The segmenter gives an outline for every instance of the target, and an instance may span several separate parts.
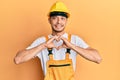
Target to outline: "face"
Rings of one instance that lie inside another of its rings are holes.
[[[49,18],[49,22],[51,25],[53,31],[56,32],[60,32],[64,31],[67,21],[67,18],[63,16],[53,16]]]

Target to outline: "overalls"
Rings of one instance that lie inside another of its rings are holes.
[[[49,60],[47,62],[47,73],[44,79],[45,80],[74,80],[74,72],[73,68],[72,59],[69,59],[70,49],[67,49],[66,52],[66,56],[65,60],[53,60],[53,58],[52,49],[48,49],[49,55]],[[67,38],[70,39],[70,37]]]

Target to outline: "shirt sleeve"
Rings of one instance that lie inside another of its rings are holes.
[[[25,49],[28,49],[26,50],[31,49],[45,42],[45,37],[41,37],[39,38],[34,41],[33,42],[33,43]]]
[[[33,48],[45,42],[46,41],[45,37],[41,37],[39,38],[34,41],[33,42],[31,45],[26,48],[26,50],[32,49]],[[41,58],[41,52],[40,52],[35,56],[33,57],[39,56],[37,57]]]
[[[83,39],[78,36],[74,35],[73,36],[74,40],[75,38],[75,45],[85,49],[86,48],[90,47],[89,46]]]

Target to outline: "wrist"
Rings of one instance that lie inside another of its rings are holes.
[[[74,50],[76,46],[73,44],[71,44],[70,49],[73,49]]]
[[[45,49],[46,47],[46,43],[42,43],[41,45],[42,49]]]

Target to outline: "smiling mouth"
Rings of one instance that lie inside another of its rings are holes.
[[[56,28],[60,28],[64,26],[61,25],[55,25]]]

